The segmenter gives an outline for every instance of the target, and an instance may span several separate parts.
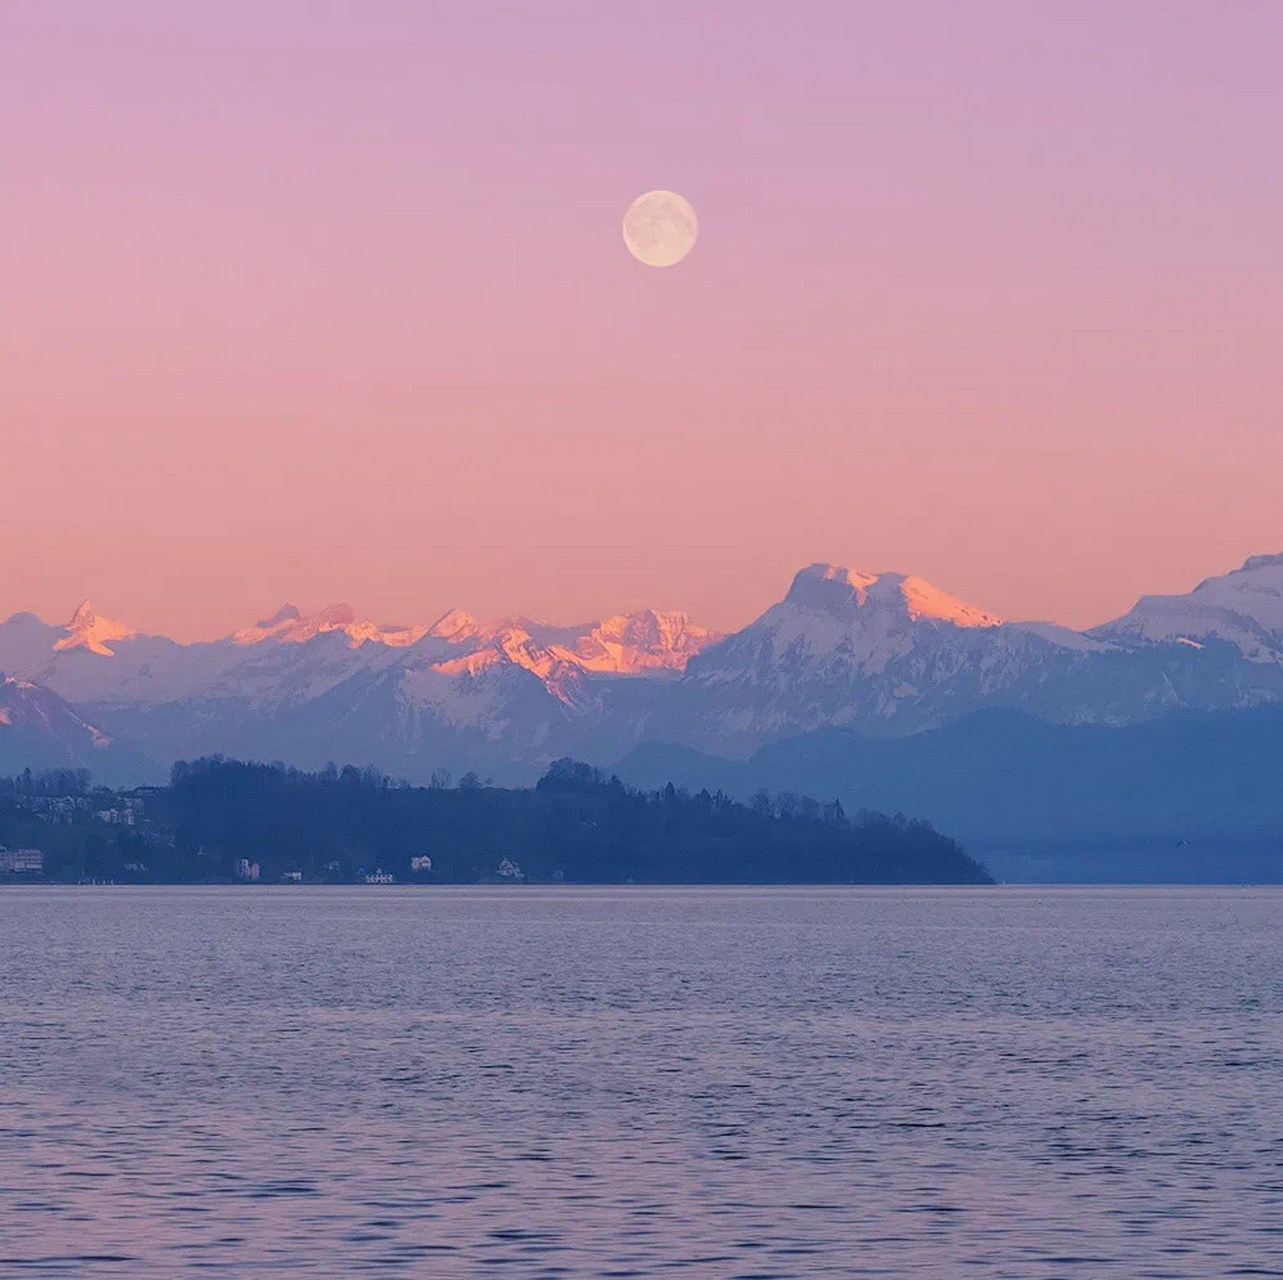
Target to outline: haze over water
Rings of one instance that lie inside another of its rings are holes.
[[[649,1276],[1212,1277],[1283,1274],[1283,1139],[1278,1122],[1283,958],[1279,890],[397,890],[35,889],[0,892],[0,1223],[0,1276]]]

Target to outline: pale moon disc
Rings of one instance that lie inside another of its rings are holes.
[[[698,236],[698,219],[690,203],[680,195],[667,190],[654,190],[641,195],[631,204],[624,217],[622,231],[625,244],[634,257],[648,266],[663,267],[675,265],[689,253]]]

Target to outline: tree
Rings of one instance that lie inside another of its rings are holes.
[[[549,767],[548,771],[536,786],[539,791],[567,791],[571,792],[589,790],[603,785],[603,780],[599,771],[586,763],[566,757],[554,761]]]

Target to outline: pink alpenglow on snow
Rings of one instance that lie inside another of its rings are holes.
[[[235,632],[231,638],[237,645],[254,645],[270,639],[285,643],[305,643],[322,634],[339,631],[348,637],[351,647],[356,648],[369,640],[398,648],[413,644],[427,633],[427,627],[382,626],[367,620],[358,621],[352,609],[346,604],[333,605],[304,617],[295,606],[287,604],[269,619]]]
[[[461,657],[443,659],[434,668],[447,674],[475,674],[506,661],[533,673],[564,701],[572,701],[577,687],[571,677],[576,672],[625,675],[683,671],[691,658],[721,638],[719,633],[693,623],[684,613],[645,611],[575,627],[559,627],[526,619],[484,625],[460,611],[453,611],[431,628],[431,634],[461,645],[477,646]]]
[[[111,657],[113,653],[108,642],[131,638],[137,633],[130,626],[96,615],[91,602],[85,601],[79,606],[66,626],[67,635],[55,643],[55,651],[64,651],[82,648],[100,656]]]

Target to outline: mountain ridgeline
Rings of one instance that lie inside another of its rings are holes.
[[[83,605],[61,628],[21,613],[0,624],[0,767],[84,766],[112,784],[161,780],[173,759],[217,755],[279,759],[314,770],[330,759],[355,760],[421,783],[438,767],[493,776],[506,784],[532,784],[556,757],[571,756],[606,766],[645,742],[665,742],[728,758],[743,758],[776,741],[833,727],[893,740],[937,728],[986,709],[1012,709],[1053,724],[1129,726],[1185,710],[1216,712],[1283,703],[1283,555],[1250,557],[1239,570],[1207,580],[1185,595],[1145,597],[1123,618],[1085,633],[1049,624],[1006,622],[913,576],[816,564],[799,571],[784,598],[733,635],[721,636],[680,613],[649,610],[563,627],[521,617],[485,623],[456,608],[429,625],[362,621],[345,605],[305,613],[291,606],[219,640],[188,645],[138,632]]]
[[[1225,842],[1251,840],[1267,850],[1279,834],[1277,717],[1283,717],[1283,554],[1256,556],[1178,596],[1143,596],[1127,615],[1085,632],[1046,623],[1005,621],[912,575],[815,564],[798,571],[783,598],[732,635],[720,635],[679,612],[646,610],[564,627],[521,617],[485,622],[455,608],[431,624],[363,621],[344,604],[307,612],[288,606],[219,640],[188,645],[137,631],[83,604],[63,627],[19,613],[0,625],[0,771],[81,766],[112,786],[161,781],[173,759],[218,756],[278,759],[316,772],[330,759],[352,760],[422,785],[440,768],[492,777],[505,786],[530,786],[560,757],[582,758],[646,787],[672,779],[748,799],[758,787],[839,797],[845,805],[919,814],[963,838],[993,867],[1001,850],[1028,842],[1095,842],[1123,837],[1158,847],[1204,848],[1205,874],[1215,874]],[[1241,874],[1261,872],[1257,858]]]
[[[152,882],[220,882],[249,878],[263,881],[476,883],[480,882],[785,884],[792,883],[989,883],[987,873],[953,841],[924,823],[867,812],[849,818],[838,803],[823,805],[796,795],[758,796],[748,805],[705,791],[693,794],[668,785],[647,794],[578,762],[558,760],[533,789],[501,789],[468,776],[457,786],[410,787],[371,770],[346,769],[306,773],[284,767],[211,759],[175,765],[170,786],[122,793],[89,791],[84,776],[68,770],[45,778],[21,777],[0,785],[0,842],[44,850],[46,878]]]

